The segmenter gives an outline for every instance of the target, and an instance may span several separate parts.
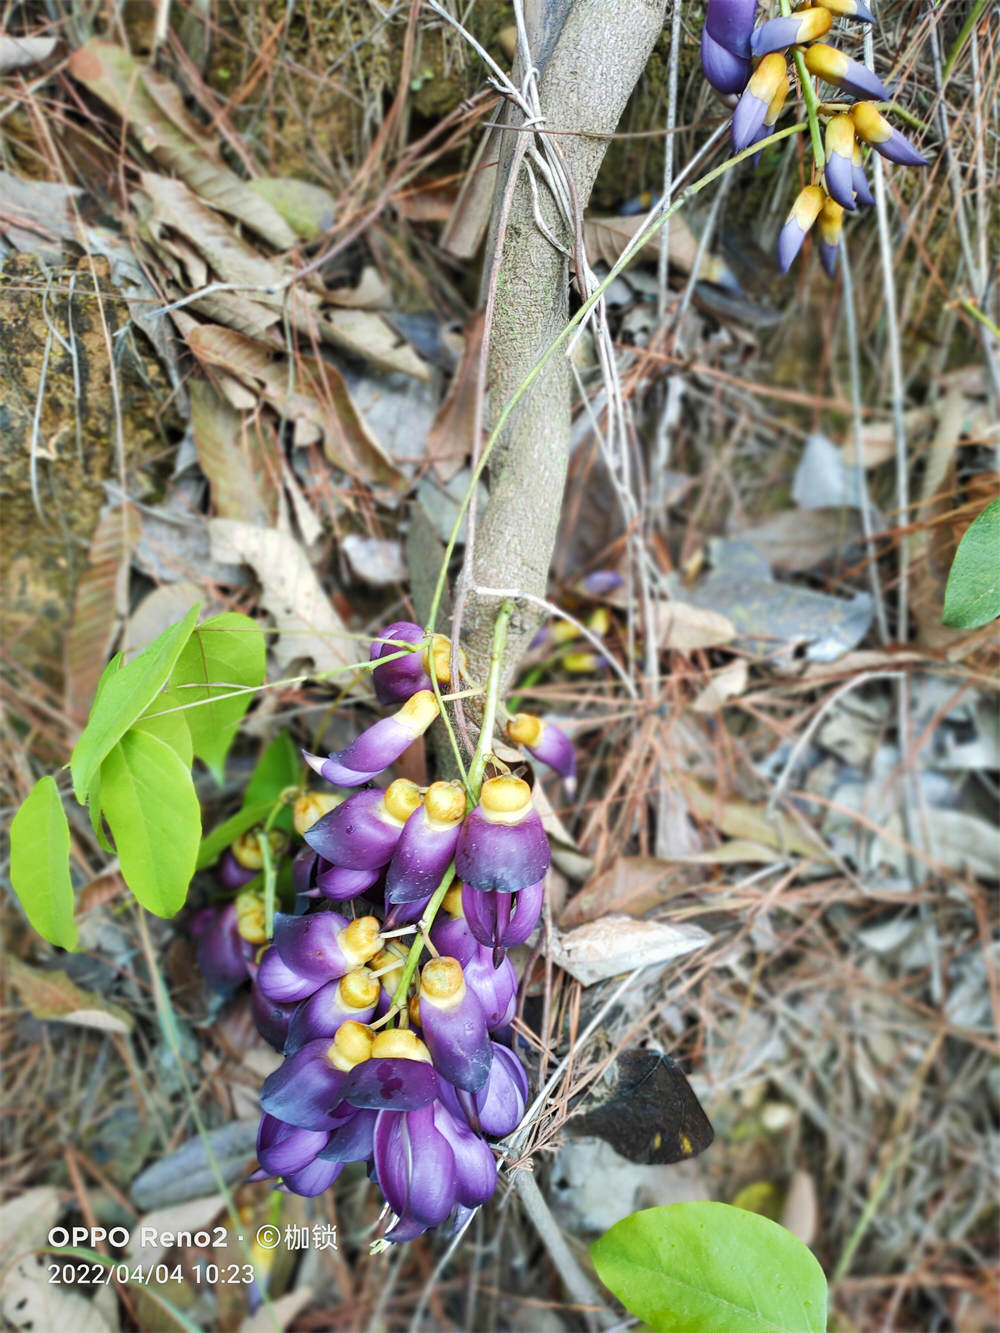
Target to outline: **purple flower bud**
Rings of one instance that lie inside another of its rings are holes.
[[[297,1003],[309,997],[320,985],[321,981],[304,977],[287,966],[281,958],[276,948],[272,946],[265,951],[258,966],[254,989],[259,991],[268,1001],[283,1004]]]
[[[572,743],[563,731],[553,723],[529,713],[517,713],[507,724],[506,729],[509,737],[516,743],[524,746],[533,756],[557,771],[564,779],[567,794],[572,797],[576,786],[576,755]]]
[[[413,695],[390,717],[379,719],[343,750],[332,754],[326,760],[303,751],[307,763],[327,781],[340,786],[360,786],[391,765],[426,730],[439,714],[439,705],[431,690],[422,690]]]
[[[466,1090],[477,1090],[485,1082],[492,1057],[484,1010],[476,993],[467,985],[461,964],[455,958],[439,957],[428,962],[422,970],[419,1003],[419,1021],[436,1069],[451,1083]]]
[[[826,196],[822,188],[815,186],[807,186],[798,194],[778,239],[777,256],[779,266],[782,272],[786,272],[801,248],[806,235],[815,222],[823,206]]]
[[[343,1163],[328,1161],[317,1156],[311,1163],[297,1171],[283,1175],[282,1184],[286,1192],[290,1192],[306,1197],[314,1197],[325,1192],[335,1181],[343,1169]]]
[[[485,1140],[473,1132],[463,1116],[456,1116],[446,1108],[442,1102],[438,1101],[431,1106],[435,1126],[451,1146],[455,1162],[455,1185],[456,1201],[464,1207],[473,1208],[487,1202],[495,1191],[497,1180],[497,1165],[493,1154]]]
[[[406,822],[389,863],[386,881],[386,900],[392,905],[428,898],[436,889],[453,857],[466,810],[465,792],[457,782],[435,782],[427,791],[422,805],[417,808]]]
[[[714,41],[736,56],[746,57],[750,55],[749,40],[756,18],[757,0],[707,0],[705,27]]]
[[[701,64],[706,80],[715,90],[724,95],[740,94],[746,86],[752,71],[751,62],[747,58],[734,54],[712,37],[706,24],[701,33]]]
[[[411,1029],[385,1029],[375,1034],[370,1058],[353,1068],[344,1085],[343,1095],[355,1108],[409,1110],[429,1105],[437,1095],[439,1079],[432,1065],[429,1049]]]
[[[298,1006],[289,1026],[285,1054],[291,1054],[308,1042],[324,1037],[331,1041],[343,1022],[351,1020],[367,1025],[373,1018],[380,988],[378,982],[367,968],[362,967],[322,986],[313,995]]]
[[[455,1202],[456,1192],[454,1155],[447,1139],[435,1126],[432,1106],[407,1111],[382,1110],[378,1115],[373,1137],[373,1162],[376,1179],[391,1208],[400,1218],[424,1228],[439,1225],[449,1214]]]
[[[901,165],[912,166],[926,166],[929,162],[891,124],[874,106],[866,102],[862,102],[852,108],[851,117],[858,137],[870,145],[882,156]]]
[[[380,948],[380,924],[374,916],[358,918],[351,923],[335,912],[321,912],[305,916],[293,916],[276,912],[274,926],[274,944],[284,964],[300,976],[320,984],[341,977],[366,963]]]
[[[464,887],[462,900],[464,915],[471,932],[480,944],[494,948],[512,948],[527,941],[538,922],[542,909],[544,886],[544,880],[514,894],[490,893]]]
[[[842,228],[844,209],[834,198],[827,198],[820,213],[818,222],[819,238],[819,252],[822,265],[828,277],[833,278],[835,273]]]
[[[750,39],[751,53],[756,59],[773,52],[786,51],[790,46],[809,42],[826,34],[832,26],[832,15],[824,6],[801,9],[792,16],[774,18],[764,23],[753,32]]]
[[[874,16],[864,3],[860,0],[817,0],[817,3],[830,10],[833,15],[846,18],[852,18],[860,22],[871,23],[875,22]]]
[[[366,891],[377,882],[381,873],[380,869],[357,870],[322,862],[323,867],[316,876],[316,887],[320,896],[332,901],[347,901],[355,898]]]
[[[216,867],[216,875],[222,886],[234,892],[258,876],[261,868],[250,868],[241,864],[233,854],[231,848],[227,848],[223,853]]]
[[[367,790],[356,793],[337,808],[322,818],[307,831],[305,839],[324,859],[336,865],[356,870],[379,869],[389,862],[406,821],[422,801],[419,789],[411,782],[399,778],[384,791]]]
[[[733,112],[732,129],[732,140],[735,152],[739,152],[748,147],[756,140],[758,130],[763,125],[771,102],[788,76],[784,55],[772,53],[765,56],[754,71]]]
[[[291,1021],[297,1007],[297,1004],[283,1004],[269,999],[260,989],[255,980],[251,990],[251,1012],[255,1026],[259,1034],[277,1051],[283,1051]]]
[[[474,1092],[460,1091],[441,1079],[440,1098],[453,1115],[466,1118],[472,1129],[493,1138],[502,1138],[516,1129],[524,1115],[528,1098],[528,1082],[526,1073],[516,1055],[508,1048],[493,1041],[493,1058],[486,1082],[482,1088]]]
[[[850,211],[854,210],[853,162],[855,145],[854,123],[849,115],[836,115],[828,122],[825,137],[826,159],[824,178],[827,192],[841,207]]]
[[[848,57],[842,52],[823,43],[815,43],[806,49],[804,56],[806,68],[815,76],[860,98],[887,101],[891,100],[890,93],[874,73],[863,64]]]
[[[439,954],[457,958],[463,966],[478,953],[480,947],[465,920],[463,903],[464,886],[458,885],[450,888],[442,903],[442,911],[438,913],[430,931],[430,938]]]
[[[551,860],[547,838],[540,817],[532,807],[530,788],[523,780],[508,776],[489,779],[483,783],[479,804],[466,817],[462,825],[455,856],[456,871],[460,879],[477,889],[516,892],[543,879]]]
[[[517,977],[510,959],[505,956],[495,963],[493,949],[476,942],[476,953],[463,964],[467,985],[474,990],[483,1007],[488,1029],[492,1031],[506,1026],[512,1019],[516,1010]]]
[[[307,1165],[327,1144],[330,1135],[325,1131],[308,1130],[288,1124],[265,1113],[260,1122],[257,1140],[257,1159],[261,1167],[269,1176],[280,1175],[295,1171]]]
[[[404,925],[419,921],[430,902],[433,893],[409,902],[392,905],[386,915],[383,925],[384,931],[390,931]]]
[[[223,908],[213,909],[211,918],[203,918],[199,925],[199,936],[197,946],[197,964],[204,977],[216,991],[226,995],[250,977],[250,963],[257,949],[241,937],[238,931],[238,917],[236,903],[228,903]]]

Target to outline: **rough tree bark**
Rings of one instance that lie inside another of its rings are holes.
[[[571,422],[570,367],[562,352],[553,359],[514,412],[489,465],[490,498],[474,540],[473,575],[476,586],[517,589],[544,598],[566,477]],[[666,0],[574,0],[543,67],[538,87],[546,129],[607,134],[613,132],[664,23]],[[514,188],[499,270],[488,366],[489,411],[493,421],[568,319],[569,277],[567,260],[537,228],[529,183],[522,171]],[[581,211],[585,207],[606,148],[606,139],[566,135],[557,139]],[[485,674],[497,601],[470,594],[467,610],[469,660],[476,675]],[[510,626],[503,685],[506,689],[539,621],[538,608],[521,601]],[[572,232],[561,217],[542,180],[538,181],[540,212],[547,227],[562,244],[572,249]],[[495,199],[495,214],[502,202],[517,134],[507,133]],[[547,4],[539,4],[541,41],[552,33],[545,33]]]

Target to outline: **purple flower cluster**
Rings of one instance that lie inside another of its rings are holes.
[[[881,114],[873,102],[891,101],[890,93],[873,71],[836,48],[816,39],[828,34],[836,17],[874,24],[875,18],[862,0],[819,0],[757,25],[757,0],[708,0],[701,47],[702,67],[707,81],[723,96],[733,99],[732,138],[734,150],[739,153],[772,134],[791,89],[786,52],[801,48],[807,74],[832,86],[857,102],[848,112],[819,110],[825,125],[825,160],[822,184],[809,185],[798,195],[778,239],[778,263],[783,272],[788,270],[813,225],[819,221],[821,261],[828,275],[833,276],[844,214],[874,203],[864,170],[861,145],[867,145],[890,161],[909,166],[927,166],[927,161]]]
[[[404,1241],[484,1203],[496,1189],[496,1163],[487,1139],[509,1135],[525,1113],[529,1083],[519,1060],[502,1038],[515,1012],[517,977],[505,950],[528,939],[539,919],[551,851],[527,782],[510,774],[487,779],[471,809],[461,784],[438,781],[425,790],[402,778],[383,789],[365,786],[433,722],[439,710],[428,672],[443,682],[450,673],[450,645],[443,639],[423,650],[427,637],[418,626],[398,621],[381,635],[371,651],[378,699],[397,710],[333,756],[306,756],[312,768],[338,785],[364,787],[345,798],[328,797],[325,809],[311,796],[296,806],[296,825],[307,845],[292,868],[302,914],[276,913],[273,942],[256,961],[252,1003],[258,1028],[286,1057],[262,1087],[257,1178],[280,1176],[282,1188],[307,1196],[323,1192],[350,1162],[366,1162],[395,1217],[385,1239]],[[512,734],[569,780],[576,770],[571,745],[551,724],[517,715]],[[368,913],[349,919],[334,909],[361,896],[385,903],[384,920]],[[400,937],[418,920],[432,955],[418,968],[420,947]]]

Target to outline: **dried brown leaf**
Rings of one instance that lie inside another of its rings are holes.
[[[681,652],[688,652],[725,644],[735,638],[736,631],[731,621],[723,614],[706,608],[697,607],[682,601],[673,600],[659,602],[654,609],[658,637],[662,646]]]
[[[643,966],[667,962],[708,944],[712,936],[695,925],[634,919],[630,916],[610,914],[566,932],[554,931],[551,953],[555,962],[585,987]]]
[[[98,995],[80,988],[63,971],[35,968],[14,957],[8,957],[6,964],[8,978],[29,1012],[39,1019],[64,1022],[101,1031],[123,1034],[132,1031],[133,1019],[128,1012],[106,1001]]]
[[[673,777],[692,812],[699,820],[715,826],[728,837],[742,839],[776,849],[786,854],[792,853],[828,862],[833,859],[819,834],[812,835],[807,832],[807,826],[778,811],[769,814],[766,806],[731,797],[723,798],[693,778],[679,772]]]
[[[584,242],[590,260],[600,259],[610,267],[616,263],[621,253],[637,233],[644,228],[648,220],[647,214],[626,216],[590,217],[584,219]],[[695,264],[699,242],[681,214],[671,217],[668,243],[669,263],[685,274],[689,274]],[[717,259],[707,253],[702,260],[698,275],[701,280],[717,283],[726,273],[725,266]],[[650,263],[658,263],[660,248],[660,236],[657,232],[637,253],[634,260]]]
[[[162,166],[176,173],[201,197],[238,220],[278,249],[288,249],[296,243],[295,234],[276,210],[236,174],[212,159],[201,143],[195,141],[192,129],[177,127],[183,105],[161,86],[150,92],[157,77],[148,67],[137,64],[128,52],[114,44],[93,38],[73,53],[68,64],[70,74],[124,119],[144,150]]]
[[[278,514],[283,455],[273,429],[256,414],[240,414],[208,382],[200,381],[189,385],[192,430],[199,464],[209,481],[213,503],[218,516],[273,527]]]
[[[479,365],[484,328],[484,312],[480,311],[472,315],[465,328],[462,358],[428,434],[426,449],[428,458],[442,481],[447,482],[459,472],[474,446],[475,415]]]
[[[131,506],[118,506],[102,511],[90,545],[88,565],[76,588],[73,614],[65,644],[66,709],[75,719],[85,718],[93,699],[97,684],[127,608],[128,573],[132,550],[140,532],[138,518]]]
[[[713,674],[709,682],[690,706],[695,712],[712,713],[719,711],[727,701],[742,694],[746,690],[749,678],[749,665],[746,659],[738,658]]]
[[[382,315],[374,311],[357,309],[332,309],[326,307],[317,326],[325,339],[389,372],[400,372],[421,380],[430,380],[430,369],[407,342],[403,340]]]

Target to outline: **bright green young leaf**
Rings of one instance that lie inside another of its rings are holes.
[[[181,621],[167,629],[136,659],[112,673],[112,662],[102,676],[88,722],[77,743],[70,760],[75,792],[81,804],[86,802],[88,786],[109,752],[153,701],[167,680],[182,649],[189,638],[197,618],[198,606],[193,606]]]
[[[74,918],[74,896],[69,867],[70,838],[68,824],[55,781],[50,775],[38,780],[15,815],[11,825],[11,882],[34,929],[50,943],[68,949],[76,948],[77,934]]]
[[[591,1246],[591,1256],[601,1279],[629,1310],[660,1333],[824,1333],[827,1320],[826,1278],[811,1250],[788,1231],[765,1217],[720,1202],[692,1202],[647,1209],[623,1218]]]
[[[266,673],[266,648],[263,632],[251,618],[237,613],[224,613],[208,620],[196,628],[185,645],[175,665],[170,684],[187,708],[185,714],[191,733],[195,754],[205,762],[220,783],[224,780],[225,757],[253,697],[248,693],[233,693],[240,688],[254,688],[262,684]]]
[[[133,729],[145,731],[163,741],[171,747],[186,766],[190,769],[193,759],[193,740],[181,697],[172,690],[165,690],[158,694],[152,704],[135,723]]]
[[[268,800],[273,803],[287,787],[298,785],[301,777],[302,763],[299,753],[288,734],[282,731],[273,739],[263,753],[246,788],[244,799],[248,805],[255,801]]]
[[[146,731],[129,730],[108,754],[101,768],[101,806],[115,840],[124,880],[141,904],[156,915],[170,918],[183,906],[196,863],[201,833],[200,809],[190,770],[167,743]]]
[[[101,779],[99,769],[91,780],[87,794],[88,815],[98,844],[107,854],[114,854],[114,849],[106,834],[101,813],[100,797]]]
[[[266,819],[274,804],[273,800],[259,800],[246,805],[234,815],[212,830],[202,840],[198,855],[196,869],[200,870],[214,864],[229,845],[241,835]]]
[[[979,628],[1000,616],[1000,499],[995,499],[980,513],[965,533],[959,545],[949,574],[944,598],[943,621],[948,626],[966,629]]]

